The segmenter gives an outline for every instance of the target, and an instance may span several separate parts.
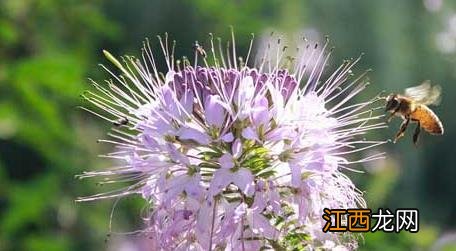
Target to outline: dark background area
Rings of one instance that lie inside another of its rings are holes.
[[[456,2],[439,0],[377,1],[284,1],[276,0],[254,1],[217,1],[137,0],[128,2],[119,0],[0,0],[0,250],[120,250],[121,245],[112,245],[116,236],[107,237],[113,201],[86,203],[73,202],[79,196],[107,190],[90,180],[79,181],[73,177],[85,170],[105,168],[111,164],[96,155],[110,151],[110,146],[96,143],[95,139],[104,137],[110,125],[76,108],[84,104],[79,95],[90,87],[87,78],[101,80],[108,77],[97,64],[108,64],[101,52],[105,48],[115,55],[139,55],[142,41],[149,36],[160,59],[155,36],[167,32],[177,41],[176,55],[192,55],[192,43],[196,40],[207,47],[209,31],[228,40],[230,31],[229,25],[234,25],[239,51],[247,51],[251,33],[255,33],[257,41],[273,30],[289,41],[303,35],[315,40],[323,41],[324,36],[328,35],[335,49],[327,74],[345,59],[366,53],[356,69],[359,73],[368,68],[374,69],[369,75],[372,84],[357,100],[366,100],[381,91],[397,92],[428,79],[442,86],[443,98],[440,106],[432,108],[440,117],[445,127],[445,136],[423,136],[418,147],[413,146],[410,132],[396,144],[385,144],[378,150],[387,152],[387,159],[356,167],[367,172],[363,174],[347,173],[364,192],[370,208],[418,208],[420,212],[420,232],[416,234],[404,233],[397,234],[381,233],[367,234],[361,244],[363,250],[441,250],[456,250],[456,139],[454,114],[456,107]],[[140,198],[121,199],[114,211],[112,231],[130,232],[141,225],[140,214],[144,204]],[[391,138],[401,123],[395,120],[388,129],[372,133],[374,138]]]

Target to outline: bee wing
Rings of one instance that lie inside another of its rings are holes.
[[[437,85],[432,86],[429,80],[425,81],[421,84],[417,86],[406,88],[404,93],[405,95],[406,96],[411,98],[417,102],[426,105],[437,105],[440,103],[441,99],[441,86]]]

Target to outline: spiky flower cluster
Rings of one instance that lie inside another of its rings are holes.
[[[195,48],[195,59],[193,65],[185,57],[182,61],[174,59],[174,44],[170,47],[166,36],[164,41],[159,39],[167,67],[166,75],[160,72],[148,42],[144,44],[142,58],[125,57],[122,64],[106,51],[105,54],[121,73],[117,74],[105,68],[114,77],[104,85],[92,82],[97,91],[84,93],[84,97],[104,113],[98,113],[95,108],[86,110],[115,124],[109,142],[115,144],[117,150],[106,156],[122,162],[122,166],[103,171],[86,172],[81,177],[103,176],[108,182],[117,181],[132,182],[124,189],[80,199],[91,200],[139,194],[151,204],[143,231],[151,240],[151,250],[213,250],[308,249],[314,247],[332,248],[342,245],[350,249],[356,245],[355,239],[343,234],[323,233],[323,208],[354,208],[366,206],[361,193],[340,169],[348,169],[349,164],[367,161],[381,157],[376,155],[354,161],[347,160],[349,155],[383,143],[356,138],[370,130],[383,127],[383,123],[374,121],[380,116],[373,116],[370,107],[374,100],[353,104],[347,102],[366,87],[364,76],[354,77],[351,70],[359,59],[346,61],[326,79],[322,79],[323,70],[331,52],[326,50],[327,42],[321,49],[310,45],[305,46],[293,61],[286,58],[279,42],[276,50],[269,46],[253,67],[249,67],[253,38],[246,59],[237,58],[234,37],[225,54],[211,43],[207,54],[199,44]],[[290,64],[287,69],[281,67],[286,63]]]

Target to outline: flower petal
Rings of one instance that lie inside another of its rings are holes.
[[[236,139],[232,145],[232,149],[233,157],[238,158],[242,153],[242,143],[240,139]]]
[[[224,169],[222,168],[214,172],[212,182],[211,180],[210,186],[208,192],[209,197],[212,197],[218,194],[226,187],[231,183],[232,183],[232,173],[228,169]]]
[[[224,153],[219,159],[219,161],[221,168],[226,169],[230,169],[234,167],[234,165],[233,156],[231,154],[227,153]]]
[[[250,171],[251,170],[249,170],[245,168],[241,168],[236,172],[234,174],[233,183],[240,188],[242,192],[248,196],[252,196],[255,190],[253,181],[254,177]]]
[[[218,128],[221,128],[225,118],[225,113],[224,109],[220,104],[219,97],[214,95],[210,95],[206,97],[205,108],[205,117],[207,122],[210,126],[214,126]]]
[[[227,133],[220,138],[225,142],[229,143],[233,141],[234,140],[234,136],[233,133],[229,132],[230,133]]]
[[[278,235],[278,230],[272,226],[268,219],[266,217],[259,213],[251,212],[249,216],[247,218],[250,226],[251,226],[253,233],[261,236],[267,238],[274,239],[274,237]]]
[[[254,102],[253,109],[251,109],[251,115],[252,123],[256,126],[262,125],[263,124],[267,124],[270,120],[270,114],[269,112],[268,101],[266,97],[262,96],[263,97],[256,98]]]
[[[257,133],[255,131],[252,127],[246,127],[248,128],[244,128],[242,132],[242,136],[247,139],[254,140],[259,140],[258,137]]]
[[[202,145],[206,145],[210,143],[211,140],[209,136],[206,134],[196,129],[187,127],[184,127],[180,129],[178,135],[179,136],[181,140],[193,140],[197,142]]]

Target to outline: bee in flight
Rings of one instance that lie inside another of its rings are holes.
[[[124,126],[128,124],[129,122],[129,121],[126,117],[122,117],[124,118],[121,118],[113,122],[113,125],[117,127]]]
[[[194,50],[200,54],[203,58],[206,58],[207,54],[206,52],[201,45],[199,45],[198,41],[195,41],[194,45],[193,46]]]
[[[441,135],[445,132],[443,126],[440,120],[428,106],[429,105],[438,105],[440,102],[441,87],[437,85],[432,86],[429,81],[426,81],[417,86],[405,89],[404,94],[390,94],[386,99],[386,111],[391,113],[387,120],[389,123],[394,115],[401,117],[403,121],[394,139],[394,143],[403,136],[406,129],[411,121],[417,123],[413,136],[413,141],[416,146],[417,144],[421,130],[421,128],[433,135]]]

